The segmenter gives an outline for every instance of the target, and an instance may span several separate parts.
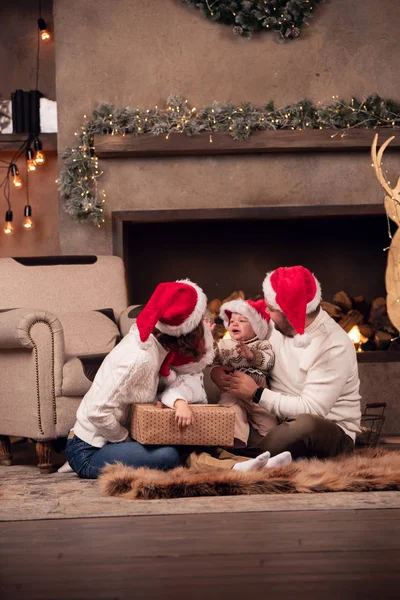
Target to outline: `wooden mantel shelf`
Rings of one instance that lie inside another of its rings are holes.
[[[146,133],[138,136],[132,134],[120,135],[96,135],[94,139],[95,152],[98,157],[105,158],[139,157],[212,155],[233,154],[307,152],[366,151],[370,149],[375,133],[379,134],[378,145],[398,131],[388,128],[378,130],[356,129],[349,131],[321,130],[299,131],[286,130],[270,131],[259,131],[252,134],[249,139],[236,141],[226,132],[212,133],[212,142],[210,142],[210,134],[206,133],[191,137],[184,134],[170,134],[168,140],[165,135],[155,136]],[[400,149],[400,131],[390,145],[391,150]]]
[[[28,133],[20,133],[16,134],[0,134],[0,151],[10,151],[8,152],[18,151],[22,144],[28,139],[29,135]],[[43,145],[43,150],[50,152],[51,151],[57,152],[57,133],[40,133],[38,135]]]

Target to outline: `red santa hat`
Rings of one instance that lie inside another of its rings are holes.
[[[155,327],[161,332],[171,336],[177,337],[188,334],[196,328],[202,320],[207,306],[207,298],[202,289],[187,279],[174,282],[164,282],[159,284],[143,309],[137,317],[136,323],[142,343],[146,341]]]
[[[265,339],[268,333],[270,316],[266,311],[266,305],[264,300],[253,301],[240,299],[238,299],[226,302],[220,307],[220,316],[223,320],[225,328],[228,329],[232,313],[239,313],[248,319],[256,335],[260,339]]]
[[[292,267],[281,267],[272,272],[268,272],[263,284],[263,290],[266,302],[269,308],[281,311],[286,317],[295,330],[294,342],[294,346],[306,348],[311,342],[311,338],[305,332],[304,334],[306,315],[315,311],[319,305],[321,300],[321,287],[318,281],[310,271],[302,266],[294,266]]]

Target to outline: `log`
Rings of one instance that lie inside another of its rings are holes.
[[[342,309],[344,313],[346,313],[351,310],[353,306],[352,301],[348,294],[344,291],[340,291],[333,296],[333,304],[334,304],[338,306]]]
[[[321,305],[322,309],[326,311],[329,315],[331,317],[336,320],[340,320],[344,316],[341,308],[338,306],[329,302],[325,301],[321,301]]]
[[[386,350],[390,346],[392,337],[391,334],[384,331],[377,331],[374,337],[374,340],[376,344],[377,350]]]
[[[359,325],[363,322],[363,315],[359,311],[352,309],[339,321],[339,325],[348,333],[354,326]]]
[[[226,298],[221,302],[224,303],[234,300],[239,299],[245,299],[245,295],[243,291],[241,290],[235,290],[235,291],[231,293],[231,295]]]
[[[363,296],[357,296],[352,298],[353,308],[359,311],[363,316],[365,320],[368,320],[368,316],[370,312],[370,303],[365,300]]]
[[[368,321],[375,329],[388,332],[393,337],[397,335],[397,330],[391,322],[387,313],[386,299],[382,297],[378,297],[371,301],[371,308]]]

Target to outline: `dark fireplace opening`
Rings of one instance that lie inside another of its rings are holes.
[[[210,300],[216,297],[223,299],[239,288],[243,290],[248,298],[262,294],[262,282],[267,271],[283,266],[302,264],[313,272],[321,283],[324,300],[330,301],[336,292],[343,290],[351,296],[363,296],[367,302],[378,296],[385,296],[386,253],[382,249],[388,245],[387,221],[384,214],[331,216],[327,217],[261,218],[246,217],[243,209],[244,218],[209,218],[210,211],[153,211],[154,219],[149,221],[149,211],[141,213],[147,216],[145,220],[136,220],[132,211],[130,220],[118,220],[119,226],[114,228],[116,253],[122,253],[128,278],[130,303],[144,303],[160,281],[190,278],[201,286]],[[171,212],[188,212],[186,218],[171,219]],[[190,218],[190,213],[207,213],[207,218]],[[168,213],[168,219],[163,218],[162,212]]]

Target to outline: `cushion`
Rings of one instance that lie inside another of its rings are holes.
[[[235,412],[233,408],[211,405],[191,405],[194,415],[194,424],[184,429],[179,429],[175,421],[175,410],[161,407],[150,404],[132,404],[130,430],[131,437],[142,444],[159,445],[234,446],[234,436]]]
[[[65,344],[65,352],[68,357],[80,355],[96,355],[109,353],[120,339],[120,335],[118,327],[109,317],[98,311],[85,311],[83,312],[61,313],[57,315],[63,327]]]

